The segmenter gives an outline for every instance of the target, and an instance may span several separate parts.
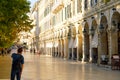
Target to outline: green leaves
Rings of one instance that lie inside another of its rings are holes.
[[[32,20],[30,20],[28,15],[26,14],[29,13],[30,9],[30,2],[29,2],[26,0],[0,0],[0,47],[3,47],[9,44],[13,43],[13,42],[18,36],[19,32],[24,31],[29,31],[33,26],[32,24],[31,26]]]

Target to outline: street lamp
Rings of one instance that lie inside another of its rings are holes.
[[[93,27],[93,25],[90,30],[90,34],[93,35],[95,30]]]
[[[71,37],[71,35],[69,31],[68,33],[68,39],[72,38]]]
[[[114,13],[116,10],[116,8],[111,9],[113,10]]]
[[[112,31],[115,31],[116,29],[117,24],[116,23],[115,21],[112,21]]]
[[[85,28],[84,28],[83,32],[82,30],[83,34],[84,34],[88,33],[87,32]]]
[[[99,32],[101,35],[104,31],[104,29],[103,24],[100,24],[99,28]]]

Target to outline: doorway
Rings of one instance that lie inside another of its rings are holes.
[[[98,49],[96,48],[92,48],[93,52],[92,59],[92,63],[97,63],[98,57]]]

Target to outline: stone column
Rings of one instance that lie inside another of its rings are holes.
[[[58,53],[58,57],[60,57],[60,42],[58,38],[58,48],[57,49]]]
[[[62,39],[62,47],[61,47],[62,49],[62,53],[63,57],[62,55],[63,59],[65,57],[64,54],[64,39]]]
[[[58,42],[57,40],[56,52],[57,56],[55,57],[59,57],[58,54],[58,50],[59,44],[58,46]]]
[[[60,46],[61,44],[60,49],[61,57],[63,57],[62,48],[62,40],[60,40]]]
[[[92,62],[93,56],[92,58],[93,53],[92,46],[92,35],[90,35],[90,51],[89,62]]]
[[[68,40],[65,36],[64,41],[64,55],[65,53],[64,58],[67,59],[68,59],[68,50],[69,52],[68,44]]]
[[[74,50],[72,46],[72,60],[74,60]],[[72,43],[73,43],[73,42],[72,41]]]
[[[74,51],[73,46],[74,40],[72,36],[71,40],[72,38],[72,60],[74,60],[74,52],[73,49]]]
[[[80,41],[79,43],[80,39],[79,41],[79,35],[76,36],[77,41],[78,45],[77,43],[77,61],[79,61],[80,57]]]
[[[109,64],[111,64],[111,60],[112,54],[117,54],[118,51],[116,46],[118,45],[117,42],[117,30],[111,30],[110,28],[109,33]]]
[[[44,42],[44,54],[46,55],[47,50],[46,52],[47,49],[46,48],[46,42]]]
[[[107,63],[111,64],[112,51],[112,32],[113,31],[109,30],[109,62]]]
[[[99,65],[101,60],[100,61],[101,57],[101,54],[103,54],[102,46],[103,48],[102,41],[102,36],[103,32],[101,33],[99,33],[98,36],[98,60],[97,64]]]
[[[86,49],[87,51],[86,46],[86,36],[85,38],[86,34],[84,32],[83,39],[83,55],[82,62],[85,62],[86,58]]]

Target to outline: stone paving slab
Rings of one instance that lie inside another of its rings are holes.
[[[7,55],[3,56],[0,56],[0,80],[6,80],[10,78],[11,64],[11,59],[9,55],[5,56]]]
[[[39,56],[40,55],[35,55],[28,53],[24,54],[23,54],[25,58],[25,63],[22,75],[22,79],[20,80],[120,80],[120,71],[115,71],[108,68],[100,67],[97,66],[92,64],[87,63],[83,63],[74,61],[65,60],[61,58],[53,58],[50,56],[41,55]],[[0,75],[0,80],[9,80],[11,65],[11,60],[10,56],[5,56],[7,57],[3,56],[5,57],[0,57],[0,73],[1,77]],[[4,73],[4,79],[2,76]],[[4,71],[1,72],[1,70],[2,70]]]

